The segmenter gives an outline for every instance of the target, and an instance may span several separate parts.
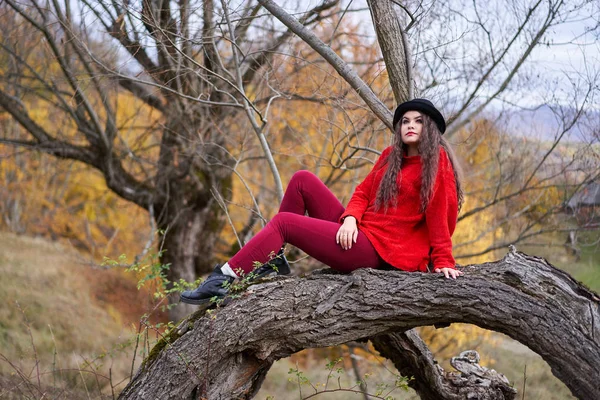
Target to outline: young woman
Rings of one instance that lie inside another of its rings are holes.
[[[441,137],[447,127],[444,118],[431,102],[425,99],[415,99],[399,105],[394,114],[395,141],[393,145],[385,149],[369,174],[357,187],[346,209],[316,176],[307,171],[299,171],[292,177],[281,204],[279,213],[226,264],[217,268],[197,289],[181,293],[181,302],[200,305],[210,302],[212,298],[226,296],[229,285],[236,277],[254,272],[257,278],[271,273],[288,274],[290,269],[280,249],[284,243],[292,244],[332,268],[347,273],[359,268],[395,268],[406,271],[432,271],[444,274],[446,278],[455,279],[463,273],[455,269],[451,240],[463,196],[456,163],[447,142]],[[255,270],[255,262],[262,263],[261,267]],[[279,251],[278,256],[272,261],[272,255]]]

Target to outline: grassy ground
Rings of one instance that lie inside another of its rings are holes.
[[[548,235],[539,239],[545,245],[537,246],[517,246],[519,250],[529,254],[545,258],[553,265],[569,273],[576,279],[583,283],[597,293],[600,293],[600,242],[598,242],[598,232],[583,232],[579,234],[579,246],[581,250],[579,259],[574,255],[567,252],[564,247],[564,235],[558,236]]]
[[[582,246],[582,252],[579,260],[569,261],[565,263],[561,263],[557,266],[571,273],[575,278],[584,283],[591,289],[597,293],[600,293],[600,244],[594,244],[596,245]]]
[[[353,355],[358,366],[358,374],[353,368],[345,346],[332,349],[309,349],[282,360],[277,361],[269,372],[261,389],[255,398],[277,400],[300,399],[315,395],[313,398],[338,400],[351,399],[363,400],[364,396],[359,390],[356,380],[361,379],[366,383],[367,393],[376,394],[379,390],[383,396],[388,395],[399,400],[415,400],[419,398],[412,389],[396,388],[396,370],[390,362],[363,351],[358,351]],[[339,354],[332,358],[332,353],[340,352],[344,353],[342,359],[334,368],[327,368],[328,359],[336,359]],[[306,380],[303,383],[294,370],[298,370]]]
[[[569,389],[559,380],[553,375],[547,363],[538,355],[523,345],[503,335],[495,333],[500,339],[499,345],[495,347],[483,346],[482,353],[494,358],[493,368],[500,372],[504,373],[517,390],[519,399],[536,400],[565,400],[576,399],[570,393]]]
[[[93,398],[101,393],[108,395],[120,389],[131,371],[138,319],[150,305],[147,296],[137,291],[135,279],[117,270],[95,270],[81,264],[81,255],[62,246],[42,240],[0,233],[0,291],[4,303],[0,310],[0,373],[4,382],[0,391],[0,398],[8,398],[10,388],[16,398],[40,398],[49,386],[59,387],[61,398],[70,398],[69,393],[76,392]]]

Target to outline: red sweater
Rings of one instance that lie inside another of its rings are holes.
[[[387,167],[386,159],[393,148],[388,146],[383,152],[374,167],[361,184],[358,185],[340,221],[348,215],[356,218],[358,227],[367,237],[383,260],[396,268],[407,271],[426,271],[431,257],[435,268],[454,268],[455,261],[452,255],[452,244],[451,237],[456,227],[458,208],[455,179],[451,163],[445,151],[441,149],[437,174],[433,195],[425,212],[420,212],[421,162],[420,156],[405,157],[401,168],[402,178],[396,207],[390,206],[385,214],[383,210],[375,211],[375,201],[378,189]]]

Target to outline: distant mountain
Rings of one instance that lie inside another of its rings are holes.
[[[538,139],[542,141],[552,141],[564,131],[574,118],[576,114],[576,110],[572,108],[544,105],[542,105],[534,109],[492,110],[488,111],[489,114],[500,114],[499,124],[509,133],[519,136]],[[598,121],[600,121],[600,113],[599,111],[582,115],[577,123],[566,131],[563,141],[576,142],[585,142],[591,139],[593,129],[598,129]]]

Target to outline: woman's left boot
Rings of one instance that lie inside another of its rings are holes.
[[[236,278],[223,274],[220,265],[217,265],[213,271],[199,287],[192,291],[183,291],[180,296],[180,301],[184,303],[196,305],[209,305],[211,301],[225,298],[229,292],[230,287]],[[252,281],[275,275],[286,275],[290,274],[290,267],[282,248],[275,257],[253,271],[250,280]]]
[[[222,299],[228,294],[230,285],[232,284],[235,278],[222,273],[220,265],[217,265],[213,271],[199,287],[192,291],[183,291],[180,296],[180,301],[184,303],[196,305],[202,305],[209,304],[214,299]]]

